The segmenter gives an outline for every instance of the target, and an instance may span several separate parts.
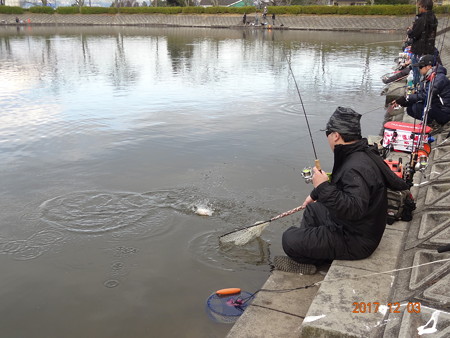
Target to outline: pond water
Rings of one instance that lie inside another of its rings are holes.
[[[0,282],[0,332],[2,337],[224,337],[232,326],[213,322],[205,311],[206,300],[215,290],[236,286],[251,293],[260,288],[270,274],[272,257],[282,254],[280,238],[286,227],[299,223],[299,213],[270,224],[260,239],[241,247],[219,247],[218,236],[233,229],[267,219],[301,204],[312,187],[304,183],[300,173],[304,167],[313,165],[315,158],[297,90],[287,62],[291,62],[311,128],[317,154],[325,170],[331,170],[332,155],[321,129],[337,106],[349,106],[363,114],[362,125],[364,135],[379,134],[384,116],[381,76],[391,70],[394,58],[400,50],[402,36],[358,33],[172,28],[103,27],[0,27],[0,207],[0,264],[2,271]],[[194,211],[199,207],[212,211],[211,216],[199,216]]]

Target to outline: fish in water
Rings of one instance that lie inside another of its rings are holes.
[[[210,208],[203,206],[195,206],[194,205],[193,210],[197,215],[204,216],[211,216],[213,214],[213,210],[210,209]]]

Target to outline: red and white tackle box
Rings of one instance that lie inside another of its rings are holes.
[[[393,151],[411,152],[417,148],[422,130],[422,125],[403,122],[391,121],[384,124],[384,128],[383,147],[393,146]],[[422,136],[423,144],[428,143],[429,135],[432,130],[430,127],[426,126],[424,135]]]

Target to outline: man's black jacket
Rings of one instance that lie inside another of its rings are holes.
[[[412,27],[408,32],[408,37],[412,40],[411,49],[411,53],[418,55],[434,54],[435,48],[435,41],[438,23],[438,21],[435,15],[432,11],[426,11],[428,12],[421,13],[417,15]]]
[[[332,221],[341,229],[346,239],[347,250],[352,259],[360,259],[368,257],[377,247],[385,230],[387,213],[387,201],[386,188],[390,187],[394,190],[403,190],[408,188],[407,184],[393,173],[379,156],[371,156],[369,147],[366,138],[352,144],[336,145],[334,151],[334,164],[331,182],[325,182],[316,187],[310,194],[312,198],[326,206],[330,213]]]

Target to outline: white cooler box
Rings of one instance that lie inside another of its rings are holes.
[[[384,128],[383,147],[387,148],[388,146],[392,145],[394,151],[411,152],[416,149],[419,142],[420,135],[422,128],[422,124],[414,124],[402,122],[391,121],[384,124]],[[423,144],[428,143],[429,135],[432,130],[428,125],[425,129],[425,134],[422,136],[423,140]]]

